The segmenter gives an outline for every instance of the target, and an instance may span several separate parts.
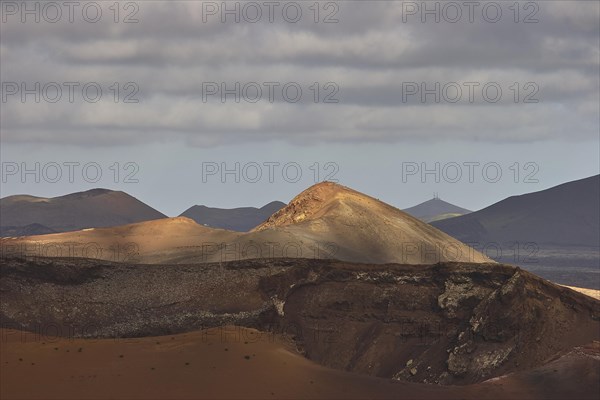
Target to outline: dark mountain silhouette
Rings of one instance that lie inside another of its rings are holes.
[[[46,198],[24,195],[8,196],[0,200],[0,235],[5,236],[39,235],[48,233],[73,231],[90,228],[114,226],[163,218],[167,217],[163,214],[124,192],[105,189],[94,189],[86,191],[74,193],[63,196],[51,198]]]
[[[532,242],[539,245],[562,246],[577,246],[598,247],[600,242],[600,174],[591,177],[559,185],[546,190],[508,198],[479,211],[459,217],[433,222],[433,226],[466,243],[509,243],[517,241],[523,243]]]
[[[230,209],[214,208],[201,205],[195,205],[183,212],[180,216],[186,217],[191,219],[198,223],[211,227],[243,232],[249,231],[263,222],[273,214],[283,208],[286,204],[279,201],[273,201],[260,208],[250,207],[246,207]]]
[[[435,198],[429,200],[412,207],[402,210],[405,212],[426,222],[430,222],[459,216],[471,213],[472,211],[459,207],[435,197]]]
[[[25,226],[5,226],[0,228],[1,236],[10,237],[24,236],[43,235],[47,234],[56,233],[56,231],[43,225],[37,223],[33,223]]]

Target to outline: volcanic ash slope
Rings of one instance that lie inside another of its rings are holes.
[[[184,217],[170,218],[116,227],[2,240],[3,252],[13,256],[23,252],[24,247],[29,255],[95,258],[120,262],[161,263],[193,263],[235,261],[246,259],[299,258],[334,259],[359,262],[380,263],[427,264],[446,261],[469,262],[492,262],[487,257],[439,230],[395,208],[376,199],[335,183],[323,182],[309,188],[298,195],[286,206],[248,233],[244,233],[206,227]]]

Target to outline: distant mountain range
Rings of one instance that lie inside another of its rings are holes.
[[[444,261],[475,262],[492,262],[488,258],[428,224],[376,199],[343,186],[329,182],[323,182],[306,189],[287,204],[249,232],[239,232],[217,229],[199,224],[187,217],[168,218],[115,227],[9,239],[5,239],[6,247],[12,249],[28,248],[35,243],[44,244],[39,248],[43,256],[46,245],[78,242],[94,243],[103,249],[97,257],[111,261],[135,260],[144,263],[182,263],[215,262],[257,258],[275,258],[280,257],[337,259],[356,262],[428,264]],[[79,257],[88,255],[86,247],[72,249],[72,254]],[[110,248],[127,249],[126,254],[117,254],[118,260]]]
[[[600,174],[591,177],[563,184],[541,191],[508,198],[481,210],[463,216],[432,222],[433,226],[466,243],[488,243],[493,242],[501,244],[515,242],[532,242],[539,245],[560,246],[581,246],[598,247],[600,243]]]
[[[435,221],[459,216],[471,213],[472,211],[459,207],[435,197],[432,199],[412,207],[402,210],[405,212],[428,223]]]
[[[250,207],[244,207],[231,209],[213,208],[202,205],[195,205],[185,211],[180,216],[189,218],[200,224],[214,228],[217,228],[243,232],[249,231],[264,221],[287,204],[279,201],[273,201],[260,208]]]
[[[0,227],[0,237],[9,237],[24,236],[43,235],[47,234],[56,233],[57,231],[46,226],[42,225],[38,223],[34,223],[24,226],[10,226]]]
[[[600,175],[566,183],[543,191],[510,197],[475,213],[435,198],[402,211],[426,222],[464,243],[494,243],[529,242],[549,246],[577,246],[598,247],[600,242]],[[58,232],[76,231],[88,228],[111,227],[152,220],[167,218],[165,215],[126,193],[104,189],[94,189],[53,198],[46,198],[24,195],[9,196],[0,200],[0,236],[7,237],[41,235]],[[248,207],[229,209],[193,206],[180,215],[207,227],[242,232],[257,230],[264,221],[271,220],[285,209],[299,206],[286,206],[283,202],[275,201],[260,208]],[[317,193],[334,186],[321,185],[310,192]],[[302,210],[298,209],[293,218],[303,218]],[[346,191],[339,189],[329,191],[337,193]],[[360,220],[366,224],[373,225],[368,220]],[[326,216],[328,220],[332,218],[331,214]],[[461,214],[452,218],[445,217]]]
[[[24,195],[10,196],[0,199],[0,236],[11,236],[38,235],[57,232],[75,231],[87,228],[105,227],[121,225],[144,221],[166,218],[163,214],[135,198],[124,192],[104,189],[94,189],[52,198],[47,198]]]

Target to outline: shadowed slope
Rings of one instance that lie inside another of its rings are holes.
[[[0,208],[1,222],[0,233],[5,236],[23,233],[30,233],[26,227],[40,225],[51,231],[60,232],[73,231],[87,228],[115,226],[162,218],[166,218],[166,216],[124,192],[104,189],[93,189],[88,191],[75,193],[63,196],[51,198],[45,198],[23,195],[11,196],[0,199]],[[35,229],[34,234],[48,233],[42,229]]]
[[[434,221],[454,217],[471,213],[472,211],[459,207],[444,201],[436,197],[436,198],[427,201],[412,207],[402,210],[405,212],[428,223]]]
[[[600,243],[600,174],[591,177],[567,183],[541,191],[508,198],[486,208],[464,216],[433,222],[432,225],[466,243],[487,243],[494,242],[503,244],[511,242],[532,243],[539,245],[566,246],[583,246],[598,247]]]
[[[286,205],[284,202],[274,201],[260,208],[248,207],[229,209],[214,208],[201,205],[196,205],[191,207],[180,215],[192,219],[196,222],[210,227],[235,231],[246,232],[252,229],[264,221],[274,213]]]

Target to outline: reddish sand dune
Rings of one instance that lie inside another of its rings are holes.
[[[371,398],[409,399],[413,398],[434,399],[472,399],[597,398],[600,388],[600,346],[581,348],[536,370],[517,374],[470,386],[442,386],[408,383],[364,376],[329,369],[315,364],[297,354],[287,340],[254,330],[230,326],[180,335],[131,339],[76,340],[43,338],[17,331],[1,330],[1,398],[6,399],[63,398],[67,399],[112,398],[250,398],[270,399],[291,398],[341,398],[348,399]]]

